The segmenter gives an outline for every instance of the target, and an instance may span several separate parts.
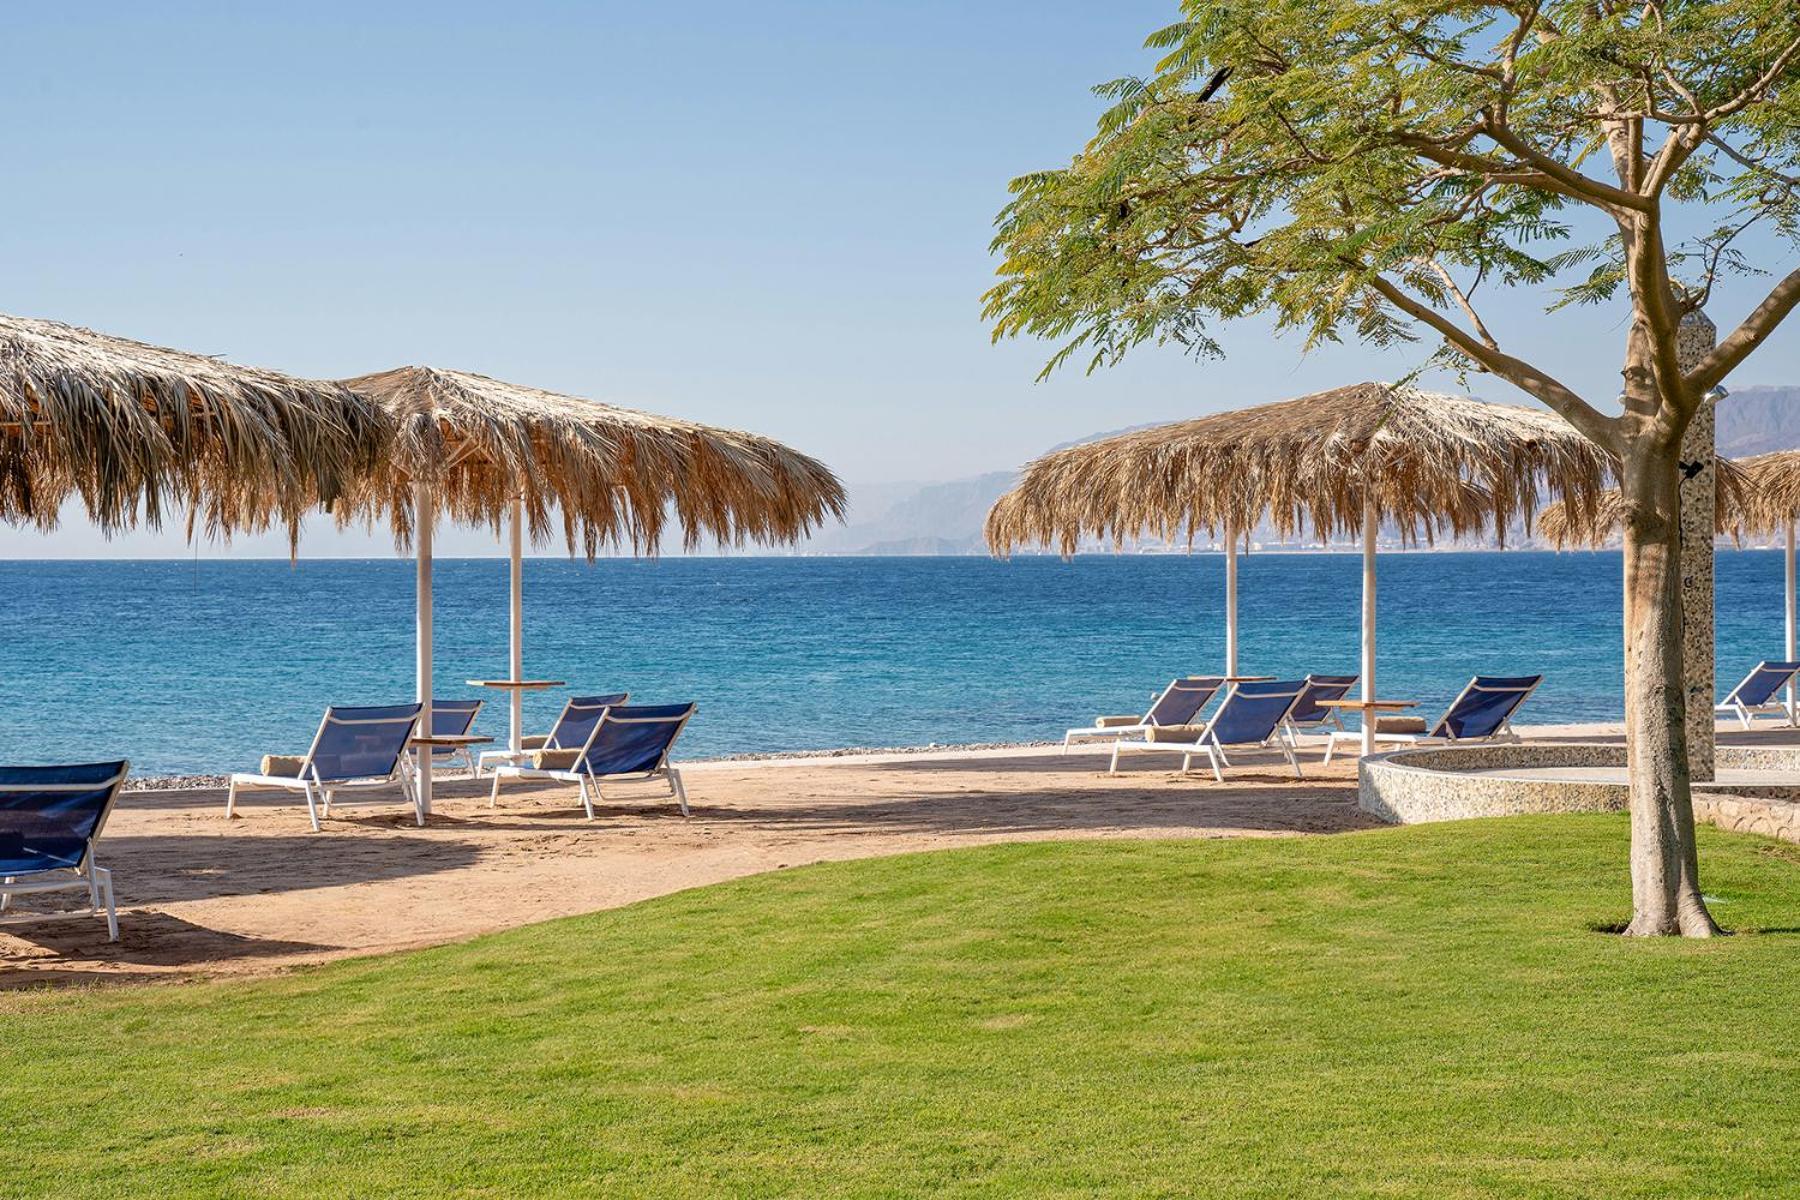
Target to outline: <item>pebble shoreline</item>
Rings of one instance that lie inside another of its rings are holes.
[[[688,761],[692,763],[748,762],[785,759],[827,759],[869,755],[899,755],[937,753],[949,751],[980,751],[1039,748],[1060,745],[1059,741],[1036,741],[1032,742],[933,743],[923,746],[880,747],[876,746],[782,751],[750,752]],[[221,774],[132,775],[121,790],[128,792],[222,789],[229,785],[229,776]]]

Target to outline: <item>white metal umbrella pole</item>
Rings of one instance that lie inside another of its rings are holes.
[[[416,619],[416,700],[421,706],[418,728],[419,736],[429,736],[432,729],[433,653],[432,610],[432,537],[435,520],[435,499],[423,484],[415,484]],[[430,814],[432,799],[432,755],[430,747],[416,747],[418,801],[422,814]]]
[[[1238,572],[1236,534],[1235,526],[1228,521],[1225,528],[1226,555],[1225,562],[1225,674],[1229,677],[1238,675]]]
[[[1796,536],[1795,515],[1789,512],[1785,528],[1785,654],[1788,662],[1796,661],[1797,641],[1797,606],[1796,579]],[[1791,681],[1788,687],[1788,705],[1791,724],[1800,723],[1800,702],[1795,683]]]
[[[524,500],[521,496],[513,502],[510,525],[510,610],[509,679],[515,683],[523,679],[522,661],[523,649],[522,622],[522,549]],[[522,690],[516,686],[510,689],[508,748],[516,755],[522,751]]]
[[[1365,499],[1362,530],[1363,554],[1361,627],[1361,676],[1362,698],[1366,704],[1376,698],[1376,548],[1378,529],[1377,507],[1372,496]],[[1362,727],[1362,753],[1366,756],[1375,752],[1376,711],[1365,707],[1361,713]]]

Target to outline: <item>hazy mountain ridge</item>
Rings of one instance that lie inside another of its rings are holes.
[[[808,550],[815,553],[863,554],[984,554],[980,533],[988,508],[1018,479],[1017,471],[997,471],[962,480],[920,486],[863,521],[856,517],[857,489],[852,488],[852,518],[844,527],[824,531],[809,543]]]
[[[1752,386],[1730,392],[1718,405],[1716,442],[1719,453],[1731,457],[1745,457],[1773,451],[1800,448],[1800,386]]]
[[[1020,471],[1015,468],[941,483],[918,485],[909,493],[895,495],[896,485],[851,486],[851,515],[844,526],[823,531],[805,547],[811,553],[866,555],[978,555],[987,553],[982,534],[986,514],[996,500],[1017,482]],[[1157,423],[1145,423],[1097,433],[1050,447],[1045,454],[1151,426]]]
[[[941,483],[918,485],[880,485],[852,488],[852,512],[845,526],[823,531],[806,546],[808,553],[866,555],[985,555],[982,528],[988,508],[1019,479],[1018,470],[1003,470]],[[1717,445],[1721,455],[1744,457],[1776,450],[1800,448],[1800,386],[1757,385],[1732,391],[1717,409]],[[1143,424],[1098,433],[1048,448],[1047,453],[1152,426]],[[1275,545],[1280,541],[1266,525],[1251,533],[1252,541]],[[1535,545],[1520,529],[1507,539],[1508,545]],[[1317,539],[1301,538],[1286,541],[1286,545],[1317,547]],[[1490,538],[1462,543],[1476,545],[1492,543]],[[1203,538],[1197,546],[1211,544]]]

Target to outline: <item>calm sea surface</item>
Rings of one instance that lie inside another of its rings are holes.
[[[1136,710],[1173,675],[1214,671],[1222,664],[1222,558],[1194,556],[1051,559],[672,559],[655,562],[531,560],[525,574],[527,676],[566,679],[580,691],[629,690],[637,701],[699,701],[683,747],[690,757],[759,750],[1045,739],[1100,712]],[[412,697],[413,576],[410,561],[0,563],[8,619],[0,643],[0,762],[129,757],[140,773],[252,769],[263,752],[303,752],[325,704],[399,703]],[[1523,715],[1528,722],[1617,719],[1621,711],[1620,561],[1616,553],[1400,553],[1381,557],[1379,692],[1442,706],[1473,672],[1548,676]],[[1242,669],[1255,674],[1356,671],[1360,559],[1351,554],[1257,555],[1242,561]],[[464,679],[505,675],[507,568],[500,560],[450,560],[436,564],[437,695],[471,695]],[[1721,689],[1782,646],[1780,553],[1721,551],[1717,560]],[[561,706],[561,692],[527,697],[528,728],[543,729]],[[504,737],[505,703],[496,697],[477,722],[477,731]]]

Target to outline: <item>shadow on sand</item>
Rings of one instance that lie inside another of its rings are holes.
[[[69,985],[109,985],[171,979],[170,968],[203,966],[241,958],[278,959],[322,952],[333,948],[316,944],[234,934],[197,925],[160,911],[120,911],[120,942],[108,942],[103,918],[74,916],[3,926],[6,934],[61,959],[86,965],[71,969],[0,962],[0,991]],[[140,969],[153,964],[160,970]]]
[[[1099,831],[1158,833],[1194,829],[1242,832],[1333,832],[1377,827],[1383,824],[1357,807],[1354,784],[1343,776],[1295,779],[1279,756],[1238,755],[1221,785],[1208,774],[1179,775],[1158,761],[1130,764],[1116,777],[1105,773],[1105,755],[1037,756],[1013,760],[951,759],[899,760],[857,768],[884,786],[843,801],[815,783],[807,792],[799,789],[777,809],[733,808],[712,804],[710,780],[698,774],[689,779],[695,819],[809,832],[890,832],[902,834],[1013,833],[1034,835]]]
[[[471,842],[433,837],[333,838],[327,829],[317,835],[233,837],[222,822],[220,835],[104,836],[99,845],[99,860],[113,870],[121,904],[156,904],[329,887],[386,880],[455,870],[475,863],[482,850]]]

